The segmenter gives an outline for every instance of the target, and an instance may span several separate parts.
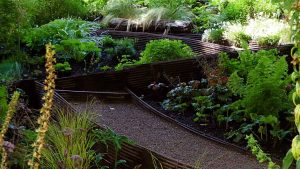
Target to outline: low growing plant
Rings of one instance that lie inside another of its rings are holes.
[[[113,144],[115,151],[115,161],[113,167],[115,169],[120,166],[127,162],[126,161],[121,159],[118,159],[118,155],[120,152],[122,148],[122,144],[125,143],[133,145],[134,143],[133,141],[129,139],[125,136],[119,135],[109,128],[107,128],[104,130],[97,129],[93,130],[93,133],[95,137],[95,140],[100,142],[106,145],[107,149],[108,148],[108,144],[111,143]]]
[[[222,43],[223,39],[224,41],[223,36],[224,30],[222,29],[208,29],[210,30],[205,30],[203,35],[202,36],[202,41],[205,41],[215,43],[220,43],[218,44]]]
[[[192,108],[192,106],[193,98],[200,94],[200,91],[192,86],[193,81],[192,81],[187,84],[188,83],[180,83],[173,89],[169,92],[167,94],[167,99],[165,99],[162,103],[162,107],[166,110],[173,111],[181,113],[185,113],[188,109]]]

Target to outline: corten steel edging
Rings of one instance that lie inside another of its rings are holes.
[[[244,153],[248,152],[247,149],[236,145],[228,142],[221,139],[217,138],[205,133],[206,132],[199,131],[185,124],[170,117],[159,111],[144,101],[139,97],[132,91],[130,89],[126,88],[126,89],[131,96],[134,102],[138,104],[140,106],[154,114],[159,116],[168,121],[178,125],[188,130],[193,133],[205,138],[211,141],[213,141],[217,143],[231,147],[234,147],[234,149],[239,151],[240,152]]]
[[[203,55],[216,54],[223,51],[223,52],[232,53],[236,53],[236,50],[230,47],[201,41],[195,39],[187,38],[180,36],[166,35],[162,35],[150,33],[140,32],[127,32],[123,31],[107,30],[99,30],[94,33],[98,36],[104,34],[110,35],[114,38],[123,38],[125,37],[130,38],[137,39],[136,46],[137,48],[141,49],[145,48],[146,44],[151,40],[168,38],[167,39],[181,40],[192,48],[194,52],[198,54],[199,55]]]
[[[165,169],[194,169],[194,167],[178,162],[177,160],[165,157],[155,152],[149,150],[139,145],[133,145],[125,143],[126,144],[122,144],[122,149],[118,156],[118,159],[123,159],[127,161],[125,165],[119,168],[132,169],[138,165],[142,164],[141,168],[146,169],[156,169],[153,165],[151,154],[155,156]],[[38,104],[40,107],[42,103],[41,99],[44,93],[44,85],[39,82],[31,80],[25,81],[20,81],[15,84],[15,87],[22,89],[27,93],[31,93],[32,94],[29,99],[39,100]],[[66,110],[70,113],[77,113],[78,111],[67,101],[62,97],[55,91],[54,96],[54,101],[53,110]],[[95,146],[96,150],[100,150],[106,152],[105,157],[109,159],[111,165],[115,158],[115,152],[111,142],[109,143],[110,147],[108,148],[102,144],[98,144]],[[98,127],[96,128],[104,129],[104,128],[94,123]]]
[[[149,38],[158,39],[164,38],[173,39],[183,40],[186,43],[191,46],[194,51],[199,54],[204,54],[215,53],[216,51],[217,50],[229,53],[236,53],[243,50],[242,48],[236,48],[232,47],[209,42],[205,42],[201,41],[202,34],[184,33],[173,33],[166,35],[155,32],[151,33],[147,32],[136,32],[120,31],[112,29],[107,29],[105,30],[98,30],[96,34],[98,34],[105,33],[112,36],[113,37],[118,38],[122,38],[122,34],[126,37],[136,38],[139,37],[143,43],[141,43],[137,46],[141,46],[144,47],[145,43],[149,42]],[[266,47],[262,47],[257,44],[258,43],[252,42],[250,44],[250,50],[255,52],[259,50],[264,50],[277,49],[281,55],[289,55],[291,48],[295,45],[291,44],[283,44],[275,46]],[[200,47],[205,47],[208,49],[200,49]]]

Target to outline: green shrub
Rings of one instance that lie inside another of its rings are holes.
[[[231,21],[245,23],[247,20],[248,14],[249,16],[250,6],[243,0],[242,1],[236,0],[238,1],[230,2],[220,11],[220,14],[223,21]]]
[[[25,1],[5,0],[1,0],[0,3],[0,30],[1,34],[0,41],[0,55],[2,55],[8,57],[6,56],[14,54],[20,50],[20,48],[19,41],[23,31],[23,29],[28,28],[30,25],[30,19],[31,19],[28,13],[28,9],[25,8],[26,4],[27,6],[31,0]],[[0,56],[0,59],[4,59],[2,58],[4,57]]]
[[[175,60],[177,59],[192,58],[194,54],[191,48],[187,45],[182,42],[183,41],[177,40],[162,39],[160,40],[151,40],[148,44],[147,42],[145,50],[141,53],[140,61],[138,62],[143,63],[149,63],[161,61]]]
[[[59,72],[70,72],[72,69],[69,63],[70,62],[65,62],[63,63],[59,63],[55,64],[55,70]]]
[[[193,17],[192,21],[194,25],[194,27],[192,31],[195,33],[201,33],[208,29],[210,29],[215,28],[218,24],[218,20],[214,14],[213,15],[212,11],[209,11],[206,6],[203,6],[194,8],[193,9],[192,11],[195,16],[196,17]]]
[[[91,31],[96,30],[100,28],[100,24],[93,22],[89,22],[81,20],[75,19],[58,19],[49,23],[36,28],[33,28],[26,32],[24,36],[23,41],[29,47],[37,51],[42,51],[44,48],[45,44],[49,43],[50,42],[55,45],[60,43],[60,41],[68,39],[80,39],[89,38],[90,36]],[[93,41],[92,39],[89,41]]]
[[[65,60],[69,59],[73,59],[78,62],[81,62],[85,60],[88,55],[89,57],[89,55],[95,58],[98,58],[101,50],[97,47],[96,43],[92,42],[88,42],[80,41],[80,39],[65,39],[67,40],[62,40],[59,45],[55,45],[55,48],[57,52],[59,57],[64,58]]]
[[[136,50],[134,44],[135,41],[132,39],[125,38],[121,39],[114,39],[109,36],[104,36],[100,42],[100,45],[103,49],[103,54],[101,58],[101,66],[108,66],[113,67],[120,63],[121,62],[125,63],[126,62],[133,61],[135,58],[136,54]]]
[[[89,13],[97,17],[97,16],[101,15],[103,9],[106,4],[107,4],[108,0],[83,0],[87,6]]]
[[[280,41],[280,37],[277,35],[272,35],[274,36],[262,37],[258,38],[257,41],[260,47],[261,46],[274,46],[278,45],[279,41]]]
[[[131,67],[132,66],[137,65],[137,64],[136,60],[131,59],[129,55],[122,55],[122,59],[120,60],[120,64],[119,62],[115,67],[115,70],[118,71],[122,70],[127,67]]]

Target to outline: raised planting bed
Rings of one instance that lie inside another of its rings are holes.
[[[139,145],[123,143],[122,148],[118,155],[118,159],[126,160],[126,163],[119,168],[130,169],[137,167],[139,168],[152,169],[160,165],[165,168],[175,169],[190,169],[194,168],[188,165],[183,164],[175,160],[161,155],[147,149]],[[26,93],[28,93],[28,99],[30,102],[30,107],[38,109],[41,105],[41,98],[44,92],[42,84],[36,81],[30,80],[20,81],[14,84],[14,87],[21,89]],[[108,146],[100,143],[97,143],[94,150],[105,155],[104,158],[108,166],[112,166],[115,160],[115,150],[113,144],[109,142]],[[77,113],[78,110],[75,108],[59,94],[55,91],[54,100],[54,105],[53,109],[62,110],[66,110],[71,113]],[[97,128],[104,129],[98,125]]]
[[[150,40],[163,39],[168,38],[166,39],[177,40],[181,40],[192,48],[194,52],[198,54],[199,55],[210,55],[217,54],[221,52],[235,53],[237,52],[233,49],[229,47],[210,43],[197,40],[180,36],[166,35],[149,33],[141,32],[128,32],[124,31],[108,30],[99,30],[95,33],[98,35],[110,35],[114,38],[122,38],[126,37],[129,38],[136,39],[136,43],[135,44],[137,49],[139,50],[144,49],[146,45]]]
[[[124,31],[134,31],[153,32],[160,32],[162,33],[167,30],[170,32],[179,33],[190,33],[193,27],[192,22],[188,21],[182,21],[178,20],[174,21],[169,21],[161,20],[156,23],[154,21],[152,22],[146,27],[141,24],[134,22],[128,19],[120,18],[115,18],[111,20],[110,20],[108,24],[108,27],[115,30]]]
[[[142,43],[137,47],[145,48],[145,44],[150,41],[145,38],[148,34],[148,36],[154,36],[151,38],[156,39],[159,37],[167,38],[172,39],[178,39],[182,40],[190,46],[191,46],[194,51],[201,54],[216,54],[212,51],[217,50],[219,50],[225,52],[231,53],[235,53],[244,49],[240,48],[234,47],[227,45],[222,44],[207,42],[203,42],[202,39],[202,35],[200,34],[186,33],[173,33],[165,34],[154,32],[151,33],[134,31],[130,32],[126,31],[122,31],[113,29],[108,29],[106,30],[99,30],[98,33],[104,33],[104,32],[112,36],[117,38],[121,38],[122,36],[120,34],[134,38],[141,37],[139,38],[144,39],[145,39],[146,43],[143,43],[143,40],[140,41],[142,42],[137,41],[137,43]],[[253,41],[252,40],[249,44],[249,46],[251,51],[268,50],[273,49],[277,49],[280,54],[283,55],[290,55],[291,48],[295,45],[291,44],[283,44],[275,46],[269,46],[263,47],[259,46],[257,42]],[[199,49],[202,48],[210,48],[211,51],[203,49]],[[196,46],[192,45],[194,44],[196,43],[200,44]],[[141,36],[144,34],[145,37]]]

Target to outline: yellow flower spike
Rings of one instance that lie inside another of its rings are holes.
[[[45,93],[42,99],[44,103],[40,111],[40,116],[37,121],[40,126],[39,127],[36,131],[37,133],[37,138],[34,144],[33,143],[34,151],[32,156],[32,160],[28,161],[28,165],[29,165],[31,169],[38,169],[39,167],[39,161],[41,157],[41,153],[44,146],[45,135],[48,130],[48,127],[49,119],[51,115],[51,111],[53,104],[53,99],[55,87],[55,78],[56,78],[54,65],[56,61],[55,57],[54,59],[55,51],[51,49],[53,48],[51,44],[47,44],[49,45],[46,45],[46,54],[45,56],[46,60],[46,64],[45,64],[47,76],[45,80],[44,81],[44,89]]]
[[[8,155],[4,147],[3,146],[4,141],[4,137],[8,129],[9,125],[10,122],[16,110],[16,108],[20,95],[20,93],[15,91],[10,102],[8,106],[8,109],[6,117],[3,125],[1,129],[0,138],[0,144],[2,151],[2,156],[1,169],[5,169],[7,168],[7,164],[6,163]]]

